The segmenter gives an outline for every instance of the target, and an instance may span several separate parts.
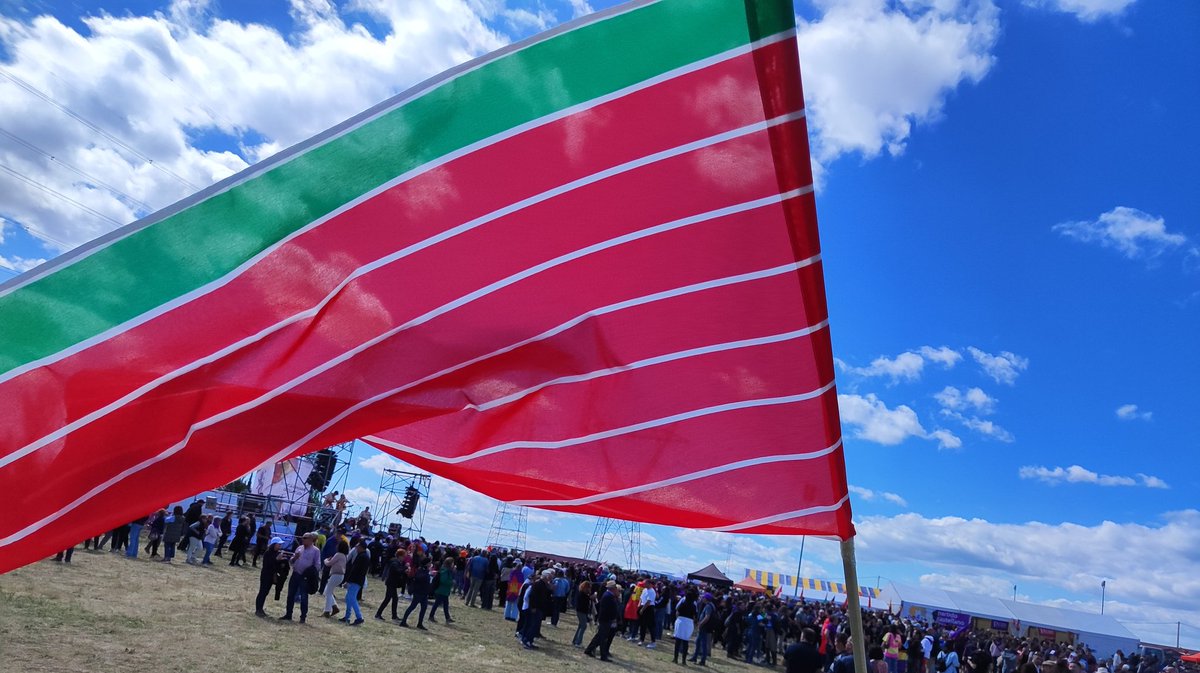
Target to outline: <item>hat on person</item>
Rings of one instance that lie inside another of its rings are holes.
[[[269,544],[268,546],[276,544],[282,544],[283,542],[282,538],[278,537],[274,537],[270,539]]]

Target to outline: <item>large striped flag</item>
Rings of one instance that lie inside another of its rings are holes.
[[[852,535],[791,2],[787,0],[665,0],[629,3],[567,25],[461,66],[140,222],[128,226],[0,286],[0,572],[11,569],[260,466],[360,436],[393,455],[495,497],[527,505],[692,528],[750,533]]]

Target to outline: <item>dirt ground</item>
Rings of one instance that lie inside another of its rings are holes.
[[[174,564],[77,549],[71,564],[43,561],[0,576],[0,671],[60,672],[95,671],[209,671],[231,673],[286,670],[302,666],[305,671],[377,671],[388,670],[485,671],[489,673],[542,673],[633,670],[651,673],[684,670],[670,661],[674,644],[668,634],[657,650],[640,649],[618,638],[613,642],[613,665],[586,657],[570,643],[577,623],[573,613],[563,616],[557,629],[546,623],[538,651],[523,651],[499,609],[490,612],[465,607],[457,596],[450,599],[454,624],[428,624],[428,633],[372,619],[382,595],[381,583],[373,579],[364,596],[365,625],[353,628],[320,616],[320,605],[311,611],[306,625],[255,618],[252,603],[258,587],[258,569],[232,567],[218,558],[212,567],[189,567],[178,555]],[[716,653],[707,670],[729,673],[754,668]],[[273,617],[283,614],[284,602],[274,602],[272,593],[265,608]]]

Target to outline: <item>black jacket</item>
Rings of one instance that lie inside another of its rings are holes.
[[[353,583],[361,586],[365,584],[367,575],[371,564],[371,557],[360,551],[349,564],[348,563],[344,581],[348,584]]]
[[[620,615],[619,605],[617,599],[611,592],[606,590],[601,597],[598,604],[597,620],[600,622],[609,622],[616,621]]]

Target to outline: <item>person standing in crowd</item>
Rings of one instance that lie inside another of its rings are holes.
[[[253,514],[239,517],[239,521],[235,530],[233,538],[230,542],[229,547],[231,553],[230,566],[238,567],[244,565],[247,550],[251,538],[255,533],[256,522]]]
[[[855,673],[855,668],[852,650],[852,642],[847,634],[841,633],[837,633],[833,639],[833,648],[836,652],[833,661],[829,666],[829,673]]]
[[[706,666],[707,657],[711,656],[712,630],[719,621],[716,617],[716,608],[711,594],[706,592],[700,596],[697,608],[696,633],[696,650],[690,660],[701,666]]]
[[[321,593],[325,596],[325,604],[322,616],[331,617],[337,614],[341,608],[337,605],[334,590],[343,583],[347,567],[347,558],[349,547],[347,541],[332,536],[337,545],[334,554],[322,562],[328,574],[325,580],[325,585]]]
[[[522,564],[520,558],[517,557],[506,578],[507,585],[506,596],[506,602],[504,618],[509,621],[517,621],[519,614],[519,607],[518,600],[520,592],[524,579]]]
[[[140,547],[140,538],[142,529],[147,522],[149,518],[148,516],[142,516],[132,521],[129,525],[129,531],[126,552],[126,558],[137,558]]]
[[[435,580],[434,597],[434,602],[430,611],[430,621],[436,623],[436,617],[438,606],[442,607],[446,624],[454,622],[448,610],[449,598],[455,586],[455,559],[448,556],[443,562]]]
[[[398,612],[398,592],[407,573],[406,552],[402,549],[397,549],[388,562],[385,581],[386,592],[384,601],[380,603],[374,618],[382,621],[384,611],[390,604],[391,610],[391,619],[399,622]]]
[[[496,582],[499,575],[499,560],[496,554],[492,554],[487,560],[485,567],[483,581],[481,588],[481,609],[489,611],[493,609],[493,603],[496,597]]]
[[[267,617],[265,610],[265,602],[275,581],[280,566],[286,564],[281,551],[282,539],[277,537],[270,540],[260,573],[260,585],[255,604],[255,615],[259,617]]]
[[[427,563],[424,559],[414,556],[409,569],[411,574],[408,585],[411,596],[411,601],[400,623],[401,627],[409,628],[408,619],[413,610],[419,608],[418,622],[416,628],[420,630],[427,630],[423,623],[427,608],[427,601],[431,583]]]
[[[162,540],[166,521],[167,513],[167,509],[160,509],[150,517],[148,525],[149,531],[147,545],[144,551],[152,558],[159,556],[158,550]]]
[[[61,562],[70,563],[72,558],[75,546],[74,545],[58,552],[55,557],[55,562]]]
[[[172,514],[165,518],[164,529],[162,540],[164,546],[163,563],[171,563],[183,533],[184,527],[184,511],[182,506],[176,505],[173,509]]]
[[[227,511],[220,521],[219,526],[221,533],[214,556],[222,557],[222,553],[233,529],[232,524],[232,511]]]
[[[477,550],[474,556],[469,559],[467,563],[467,572],[470,583],[464,601],[468,607],[475,607],[475,602],[482,588],[488,562],[487,558],[484,557],[482,550]]]
[[[560,615],[567,610],[567,597],[570,592],[571,584],[569,580],[565,578],[563,569],[556,569],[552,587],[551,625],[557,628]]]
[[[610,654],[611,644],[615,636],[618,622],[621,616],[619,597],[623,588],[613,580],[608,580],[605,586],[606,590],[600,598],[597,605],[597,631],[583,653],[590,657],[595,657],[597,648],[600,652],[600,660],[605,662],[612,661]]]
[[[260,556],[265,552],[269,539],[271,538],[272,528],[270,521],[265,521],[257,530],[255,534],[255,540],[254,553],[252,559],[252,566],[257,567]]]
[[[591,585],[591,581],[583,580],[576,591],[575,602],[575,607],[578,625],[572,641],[573,647],[582,647],[585,634],[590,621],[593,605]]]
[[[902,641],[901,637],[897,634],[894,626],[890,625],[886,628],[881,644],[883,661],[885,662],[887,669],[887,673],[900,673],[898,668],[899,660],[899,654]]]
[[[648,579],[639,599],[637,611],[639,636],[638,645],[644,644],[647,649],[652,649],[656,648],[657,639],[654,632],[654,617],[658,596],[658,591],[656,587],[656,583]],[[650,643],[645,643],[646,635],[650,635]]]
[[[202,541],[204,539],[206,522],[203,516],[200,518],[187,524],[184,531],[187,553],[186,562],[191,565],[199,565],[198,556],[203,548]]]
[[[221,533],[220,524],[218,520],[211,516],[207,518],[209,522],[204,536],[203,543],[205,554],[201,565],[212,565],[211,558],[221,537]]]
[[[359,593],[366,582],[366,578],[371,566],[371,557],[367,550],[367,541],[361,537],[356,544],[356,552],[348,562],[345,573],[345,581],[347,586],[345,615],[340,621],[357,627],[364,622],[359,604]],[[351,614],[355,615],[354,620],[351,624]]]
[[[673,633],[675,642],[673,662],[686,666],[688,657],[690,642],[694,629],[697,614],[696,597],[696,592],[694,588],[689,586],[675,605],[676,618]]]
[[[292,576],[289,580],[286,613],[279,619],[291,621],[293,617],[294,605],[298,600],[300,604],[300,623],[305,623],[308,609],[308,605],[310,574],[314,576],[310,579],[314,591],[319,581],[319,575],[320,551],[314,547],[315,534],[309,532],[302,535],[302,546],[296,550],[289,561]]]
[[[525,649],[538,649],[533,640],[539,635],[540,626],[547,613],[551,610],[552,598],[552,590],[550,585],[554,577],[554,570],[547,569],[528,587],[528,608],[521,639],[522,644]]]
[[[331,573],[332,575],[331,566],[325,562],[334,556],[338,552],[340,541],[340,537],[334,531],[327,536],[323,545],[321,545],[322,565],[321,580],[318,592],[324,595]],[[327,495],[326,498],[331,497]]]
[[[816,648],[817,636],[814,630],[810,628],[803,628],[801,633],[799,641],[788,647],[784,654],[786,673],[818,673],[822,667],[822,659]]]

